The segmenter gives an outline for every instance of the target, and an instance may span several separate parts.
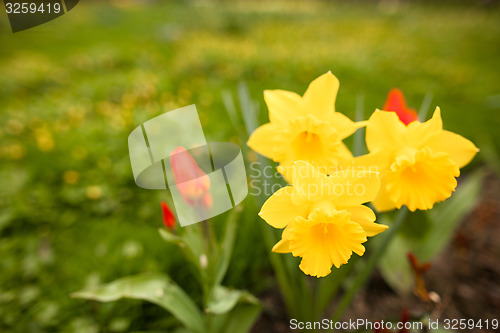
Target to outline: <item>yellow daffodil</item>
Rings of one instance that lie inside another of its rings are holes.
[[[339,86],[339,81],[332,73],[328,72],[315,80],[310,84],[303,97],[295,93],[282,90],[266,90],[263,95],[269,110],[270,123],[265,124],[255,130],[248,141],[248,145],[257,152],[280,163],[279,171],[283,173],[288,180],[290,179],[286,171],[295,161],[302,160],[307,161],[316,166],[327,168],[353,158],[350,152],[341,141],[352,133],[358,128],[364,126],[364,123],[355,123],[341,113],[335,112],[335,101]]]
[[[305,161],[296,161],[290,169],[292,185],[284,187],[274,193],[264,204],[259,214],[267,223],[276,228],[285,228],[282,235],[282,239],[273,247],[273,252],[284,253],[291,252],[293,256],[298,256],[302,257],[300,268],[306,274],[318,277],[327,276],[331,271],[332,265],[338,268],[343,264],[347,263],[353,252],[362,256],[365,250],[363,244],[368,238],[385,230],[387,226],[374,223],[376,217],[373,211],[362,204],[376,198],[380,185],[380,180],[377,172],[367,171],[363,168],[341,170],[327,176],[319,171],[316,167]]]
[[[436,108],[433,118],[423,123],[416,120],[406,125],[399,119],[397,113],[376,110],[368,121],[366,129],[366,141],[369,153],[356,159],[356,163],[375,166],[382,171],[382,184],[380,192],[373,204],[378,211],[386,211],[406,205],[410,211],[431,209],[435,203],[447,199],[455,189],[457,184],[456,178],[460,173],[459,169],[469,163],[478,151],[477,147],[470,141],[459,135],[449,131],[443,130],[440,109]]]

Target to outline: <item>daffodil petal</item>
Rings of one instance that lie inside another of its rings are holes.
[[[390,151],[384,150],[381,150],[373,152],[357,157],[355,157],[352,162],[354,167],[364,167],[371,171],[375,171],[380,172],[388,168],[390,164],[391,159],[392,155]]]
[[[445,130],[427,142],[428,146],[435,152],[444,152],[448,153],[451,159],[456,163],[459,168],[461,168],[466,165],[472,160],[479,150],[471,141],[467,139],[462,136],[449,131]]]
[[[312,165],[305,161],[296,161],[292,167],[288,168],[287,173],[291,176],[293,184],[294,192],[292,196],[292,200],[296,205],[300,205],[305,202],[314,201],[324,196],[329,186],[327,176]]]
[[[382,180],[382,184],[379,192],[377,196],[372,202],[372,203],[374,207],[377,212],[384,212],[392,210],[396,208],[397,208],[395,203],[390,199],[389,194],[386,189],[384,180]]]
[[[324,277],[331,273],[331,269],[332,265],[330,260],[325,256],[321,256],[305,255],[302,259],[299,267],[304,273],[308,275],[318,277],[316,278]]]
[[[267,223],[275,228],[281,229],[285,227],[298,216],[307,216],[309,207],[306,205],[295,205],[292,201],[292,194],[293,190],[291,186],[287,186],[278,190],[270,197],[267,200],[262,207],[259,214]]]
[[[359,206],[338,207],[339,210],[345,210],[351,213],[351,221],[358,223],[362,227],[365,232],[367,237],[371,237],[376,235],[382,232],[388,228],[388,226],[380,224],[374,222],[376,218],[375,214],[369,207],[362,205],[357,205]]]
[[[354,159],[351,152],[344,143],[340,142],[340,143],[336,148],[336,156],[335,163],[332,163],[330,166],[325,164],[324,166],[325,172],[328,175],[335,172],[339,170],[344,170],[345,168],[349,168],[355,165],[354,163]]]
[[[274,142],[274,138],[278,129],[271,123],[267,123],[259,127],[253,132],[248,141],[247,144],[250,148],[264,156],[272,159],[274,154],[275,145]]]
[[[329,197],[332,202],[337,205],[357,205],[374,200],[376,197],[380,188],[380,173],[371,171],[364,168],[349,168],[345,170],[340,170],[329,175],[328,179],[330,182],[328,190]]]
[[[387,149],[389,150],[393,150],[395,145],[401,142],[401,138],[405,135],[406,129],[405,125],[401,122],[396,113],[376,110],[369,119],[366,128],[366,140],[367,146],[370,152]]]
[[[423,123],[417,122],[413,122],[409,124],[407,128],[408,132],[407,140],[414,146],[420,148],[424,148],[428,141],[432,139],[441,133],[443,128],[441,114],[440,109],[441,108],[437,107],[431,119],[430,119]]]
[[[272,249],[272,252],[279,253],[287,253],[291,252],[291,251],[289,247],[289,241],[286,239],[282,239],[275,244]]]
[[[343,142],[339,142],[341,143],[337,146],[336,153],[337,159],[339,160],[339,164],[351,161],[353,157],[351,152]]]
[[[344,139],[352,134],[359,128],[366,126],[367,122],[355,122],[353,121],[343,114],[338,112],[336,112],[329,116],[329,121],[332,127],[336,129],[339,134],[340,139]]]
[[[276,124],[288,122],[290,118],[298,117],[302,115],[302,106],[303,102],[301,97],[297,94],[293,92],[282,90],[264,90],[264,98],[269,110],[269,118],[271,122]]]
[[[322,75],[313,81],[312,81],[304,95],[303,98],[307,112],[314,115],[319,119],[326,120],[333,115],[335,102],[339,86],[339,80],[330,72]]]

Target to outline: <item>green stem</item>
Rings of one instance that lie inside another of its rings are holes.
[[[336,310],[332,318],[335,323],[340,319],[343,314],[360,288],[362,288],[374,270],[381,257],[384,253],[393,237],[395,236],[400,226],[406,217],[408,210],[405,206],[400,210],[394,221],[393,225],[383,237],[384,237],[379,246],[375,250],[375,252],[369,257],[360,273],[355,278],[355,279],[342,297]]]
[[[203,281],[204,301],[204,308],[207,308],[211,297],[213,283],[215,279],[216,264],[217,256],[216,251],[217,241],[215,237],[215,234],[212,221],[210,219],[201,222],[201,236],[204,248],[204,252],[206,256],[206,261],[207,265],[205,268],[201,268],[205,270],[205,274],[202,274]],[[210,313],[205,316],[205,321],[207,333],[211,333],[213,328],[212,327],[212,318]]]
[[[364,146],[364,141],[363,132],[360,128],[354,133],[353,142],[353,152],[354,156],[359,156],[363,154]],[[360,122],[364,120],[364,95],[358,94],[356,98],[355,117],[355,122]]]
[[[214,227],[211,219],[202,222],[204,231],[204,237],[206,241],[207,245],[207,256],[210,261],[210,259],[214,260],[215,259],[217,244]]]
[[[316,284],[314,307],[315,305],[315,312],[316,318],[313,320],[319,320],[324,317],[325,312],[330,302],[335,296],[340,288],[347,275],[351,272],[353,268],[356,264],[359,258],[350,258],[350,265],[343,265],[338,269],[333,270],[331,274],[333,276],[329,276],[319,279],[317,285]]]
[[[285,267],[284,259],[281,254],[271,253],[270,256],[271,263],[274,269],[274,271],[277,277],[279,286],[284,299],[286,308],[287,308],[288,312],[292,317],[296,315],[294,299],[293,295],[293,286],[289,283],[290,281],[287,271]],[[275,244],[276,240],[273,233],[266,224],[260,221],[259,225],[261,229],[267,247],[270,248]]]
[[[198,260],[201,271],[201,281],[203,293],[203,302],[204,307],[207,305],[210,297],[210,287],[211,285],[209,279],[208,269],[208,265],[204,265],[201,257],[195,259]],[[209,255],[209,247],[210,247],[208,239],[207,228],[206,221],[202,221],[204,222],[198,224],[199,226],[199,234],[200,240],[202,244],[202,255],[206,256],[207,262],[210,260]]]

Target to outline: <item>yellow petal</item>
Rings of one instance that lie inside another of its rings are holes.
[[[378,193],[380,186],[380,172],[375,172],[363,167],[357,168],[353,167],[331,173],[328,178],[330,182],[327,192],[331,201],[336,205],[351,206],[357,205],[374,200]]]
[[[247,143],[250,148],[264,156],[272,159],[274,154],[275,142],[274,138],[277,130],[275,126],[271,123],[267,123],[257,128],[251,135]]]
[[[305,105],[306,111],[311,114],[315,115],[319,119],[326,120],[333,115],[335,102],[339,86],[339,80],[330,72],[327,73],[322,75],[313,81],[309,86],[303,97]]]
[[[301,97],[297,94],[293,92],[282,90],[264,90],[264,98],[269,110],[269,118],[271,122],[276,124],[288,122],[289,119],[301,116],[303,113],[302,109],[303,102]]]
[[[337,158],[338,162],[337,164],[343,164],[348,163],[352,161],[353,157],[351,152],[344,143],[340,142],[340,144],[336,146],[336,149],[335,154]]]
[[[379,193],[376,198],[372,202],[373,205],[377,212],[384,212],[392,210],[396,208],[397,208],[396,204],[392,201],[386,189],[385,179],[382,179],[381,187]]]
[[[368,207],[363,205],[357,205],[359,206],[342,207],[338,207],[339,210],[345,210],[351,213],[351,221],[358,223],[362,227],[365,232],[367,237],[371,237],[376,235],[382,232],[388,228],[388,226],[376,223],[374,223],[376,216],[374,212]]]
[[[272,249],[272,252],[279,253],[287,253],[291,252],[291,251],[289,247],[289,242],[287,239],[283,239],[276,243]]]
[[[400,121],[396,113],[376,110],[369,119],[366,128],[366,140],[367,146],[370,152],[381,150],[386,150],[391,151],[396,150],[406,132],[406,128],[403,122]]]
[[[283,163],[278,166],[277,165],[277,170],[283,177],[288,184],[291,184],[292,182],[293,168],[293,164],[285,163]]]
[[[363,167],[368,168],[368,170],[381,172],[388,168],[388,167],[392,162],[392,157],[393,155],[391,151],[385,150],[380,150],[373,152],[354,158],[353,163],[353,167]]]
[[[451,159],[456,163],[459,168],[461,168],[466,165],[472,160],[479,150],[471,141],[459,135],[449,131],[445,130],[427,142],[428,146],[435,152],[444,152],[448,153]]]
[[[327,176],[311,164],[305,161],[296,161],[292,167],[288,168],[287,172],[291,175],[294,192],[292,195],[292,200],[295,204],[299,205],[307,202],[311,202],[319,200],[329,193],[330,187]]]
[[[342,113],[336,112],[329,116],[329,121],[332,127],[336,129],[339,134],[340,139],[344,139],[352,134],[359,128],[366,126],[367,122],[354,122]]]
[[[309,208],[307,205],[295,205],[292,201],[292,194],[293,190],[291,186],[286,186],[275,192],[263,205],[259,214],[267,223],[275,228],[284,228],[293,220],[298,216],[307,216]]]
[[[442,121],[440,109],[441,108],[437,107],[431,119],[423,123],[416,121],[413,122],[408,125],[407,130],[408,134],[407,135],[408,144],[416,148],[424,148],[427,142],[436,136],[442,133]]]
[[[318,277],[316,278],[324,277],[330,274],[332,265],[331,262],[327,256],[319,254],[317,255],[305,255],[302,259],[299,267],[304,273],[308,275]]]

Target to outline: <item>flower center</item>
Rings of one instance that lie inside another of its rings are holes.
[[[296,155],[296,156],[300,156],[300,159],[310,161],[320,158],[323,152],[323,145],[320,136],[312,132],[307,131],[303,131],[298,134],[292,142],[292,146]]]
[[[335,233],[334,228],[335,230],[335,226],[331,224],[327,223],[319,223],[314,226],[313,226],[311,231],[313,239],[314,238],[319,244],[319,242],[323,242],[328,243],[328,238],[333,236]]]

